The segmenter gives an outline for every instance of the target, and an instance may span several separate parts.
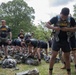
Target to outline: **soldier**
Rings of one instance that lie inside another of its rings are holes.
[[[69,58],[71,49],[70,50],[69,40],[70,36],[70,32],[74,31],[75,21],[73,17],[69,16],[70,11],[69,8],[65,7],[63,8],[62,9],[59,15],[55,17],[53,17],[50,21],[46,23],[46,27],[50,29],[53,29],[55,31],[54,36],[52,43],[52,55],[50,60],[49,69],[49,75],[52,75],[53,66],[54,66],[55,59],[58,53],[58,52],[60,49],[61,48],[64,53],[66,66],[67,74],[67,75],[71,75],[70,62]],[[50,26],[53,24],[55,26]]]
[[[4,45],[5,52],[4,50],[5,54],[4,52],[5,56],[6,59],[8,54],[7,45],[11,43],[12,39],[12,33],[10,28],[6,25],[6,21],[5,20],[1,20],[1,24],[2,24],[0,27],[0,46]],[[8,33],[10,37],[8,42],[8,39]]]

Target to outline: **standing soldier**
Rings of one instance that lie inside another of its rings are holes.
[[[70,62],[69,55],[70,57],[70,51],[71,51],[69,42],[70,38],[69,40],[70,36],[70,32],[72,32],[74,30],[75,22],[74,18],[70,16],[69,15],[70,11],[69,8],[65,7],[66,8],[63,8],[58,16],[54,17],[48,22],[46,23],[46,27],[50,29],[53,29],[55,31],[54,36],[52,43],[52,55],[50,60],[49,69],[49,75],[52,75],[53,66],[54,66],[55,59],[58,53],[58,52],[60,49],[61,48],[64,53],[65,61],[66,65],[67,75],[71,75]],[[50,26],[53,25],[55,26]]]
[[[2,46],[3,44],[4,48],[5,52],[4,50],[5,58],[7,58],[8,53],[7,46],[10,42],[11,43],[12,38],[12,34],[10,28],[6,25],[6,21],[5,20],[1,20],[0,33],[0,46]],[[8,34],[10,38],[9,39],[8,41]]]

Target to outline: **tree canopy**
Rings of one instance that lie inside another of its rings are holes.
[[[73,16],[75,19],[76,21],[76,3],[74,6],[74,12]]]
[[[35,13],[33,8],[28,6],[28,5],[25,1],[21,0],[12,0],[14,1],[10,1],[6,3],[2,3],[0,6],[0,19],[5,19],[7,23],[7,26],[8,24],[11,28],[14,36],[15,36],[17,32],[17,35],[19,31],[22,27],[26,32],[32,30],[32,23],[35,17],[34,18],[34,13]],[[15,34],[15,32],[16,32],[16,33]]]

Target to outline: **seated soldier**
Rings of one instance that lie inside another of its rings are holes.
[[[23,29],[21,29],[19,35],[18,33],[18,37],[19,41],[24,41],[24,33]]]
[[[20,47],[20,52],[24,51],[25,47],[23,44],[24,42],[24,37],[25,39],[24,35],[24,31],[25,30],[21,29],[19,34],[18,35],[18,40],[22,42],[20,42],[21,44],[22,45],[18,47]]]

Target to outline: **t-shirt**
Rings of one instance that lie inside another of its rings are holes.
[[[47,49],[47,42],[46,42],[43,40],[39,40],[38,43],[38,48],[43,48]]]
[[[60,41],[61,40],[62,41],[67,40],[67,32],[65,31],[61,31],[61,29],[58,36]],[[67,27],[68,23],[68,21],[66,20],[61,20],[60,18],[60,27]],[[58,16],[55,17],[54,17],[49,21],[53,24],[54,24],[55,27],[58,22]],[[75,26],[75,22],[74,18],[70,17],[70,27],[74,27]]]
[[[33,46],[35,47],[33,48],[37,47],[38,44],[38,40],[33,38],[34,39],[28,39],[25,41],[28,46],[28,42],[29,43]]]
[[[5,38],[8,36],[9,32],[11,32],[11,29],[7,26],[1,26],[0,29],[0,37]]]

